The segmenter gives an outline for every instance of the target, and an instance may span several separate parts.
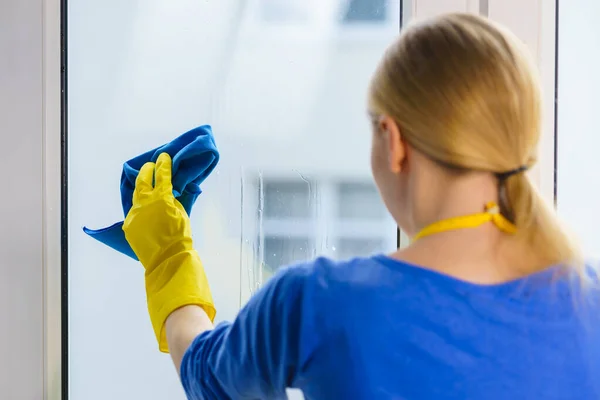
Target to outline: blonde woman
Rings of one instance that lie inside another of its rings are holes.
[[[391,215],[412,239],[410,247],[389,254],[338,262],[323,258],[282,269],[252,298],[232,323],[211,324],[216,312],[200,259],[192,245],[189,221],[180,204],[172,197],[170,158],[163,154],[155,164],[146,164],[138,177],[133,207],[123,226],[128,240],[145,268],[149,312],[161,351],[170,352],[189,399],[284,399],[287,386],[301,389],[307,399],[343,400],[348,399],[600,399],[600,295],[595,274],[583,267],[579,254],[525,174],[535,163],[541,124],[540,87],[535,69],[521,45],[508,31],[474,15],[448,14],[407,28],[384,56],[372,80],[368,102],[372,128],[372,169],[376,184]]]

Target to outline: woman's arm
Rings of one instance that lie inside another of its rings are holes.
[[[166,334],[170,353],[178,373],[180,372],[180,366],[184,354],[194,339],[200,334],[206,331],[213,329],[213,325],[205,311],[200,307],[193,305],[187,305],[176,310],[170,314],[166,321]]]
[[[163,153],[158,158],[156,163],[147,163],[142,166],[136,179],[136,184],[132,200],[133,205],[125,219],[123,226],[125,237],[145,269],[145,284],[149,315],[161,351],[169,352],[166,328],[166,322],[169,316],[179,309],[190,306],[201,307],[209,322],[214,319],[216,312],[207,278],[200,257],[193,247],[191,224],[185,209],[173,195],[171,160],[169,154]],[[206,326],[206,320],[201,319],[196,322],[192,322],[196,330],[200,329],[199,325]],[[190,334],[187,329],[181,332],[174,330],[177,337]],[[179,349],[179,354],[185,349]]]
[[[132,207],[125,220],[123,227],[126,238],[145,269],[146,290],[149,314],[160,350],[171,353],[189,399],[232,399],[285,398],[285,389],[293,384],[318,344],[316,305],[323,302],[315,300],[316,279],[312,264],[290,268],[280,272],[252,297],[247,305],[242,309],[233,323],[222,323],[211,329],[215,310],[207,278],[198,253],[194,250],[189,218],[181,205],[172,195],[171,160],[167,154],[161,154],[155,164],[147,163],[141,169],[137,178]]]
[[[189,399],[250,399],[267,398],[272,399],[285,398],[286,387],[292,387],[319,343],[315,315],[314,278],[314,268],[311,264],[282,270],[254,295],[232,323],[221,323],[211,330],[203,311],[195,307],[185,307],[172,314],[167,324],[167,335],[171,352],[181,354],[180,349],[189,346],[182,357],[174,355],[176,366],[180,361],[181,380]],[[197,337],[192,337],[202,331]]]

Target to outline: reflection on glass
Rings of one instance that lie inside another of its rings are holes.
[[[119,197],[120,170],[123,162],[203,123],[211,124],[223,159],[205,185],[191,217],[195,243],[203,259],[218,310],[217,319],[232,319],[255,288],[282,265],[323,255],[339,259],[394,249],[397,233],[372,184],[369,165],[370,126],[364,112],[367,82],[387,44],[398,34],[400,0],[241,0],[201,1],[186,0],[133,2],[114,0],[94,1],[70,0],[69,5],[69,176],[70,180],[69,309],[70,396],[76,400],[185,399],[169,359],[158,353],[146,313],[142,268],[134,262],[83,235],[81,226],[103,226],[122,218]]]

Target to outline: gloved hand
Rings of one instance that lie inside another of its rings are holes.
[[[146,163],[141,169],[137,178],[133,199],[133,205],[124,222],[123,229],[128,242],[145,269],[145,276],[148,310],[160,351],[169,352],[164,326],[167,318],[174,310],[186,305],[199,305],[213,322],[216,312],[211,293],[202,263],[198,254],[193,248],[190,220],[183,207],[173,196],[171,178],[171,157],[164,152],[158,158],[156,163]]]

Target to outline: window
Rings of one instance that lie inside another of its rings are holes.
[[[373,33],[380,33],[388,38],[397,33],[399,28],[400,0],[255,0],[252,4],[254,18],[249,22],[255,32],[270,35],[273,28],[280,34],[290,34],[294,37],[301,32],[310,40],[323,39],[328,36],[346,36],[351,33],[351,41],[360,36],[371,38]],[[379,40],[383,37],[376,35]]]
[[[558,150],[556,164],[556,203],[559,216],[567,222],[586,257],[588,262],[595,268],[600,264],[600,236],[597,200],[600,195],[600,189],[597,183],[600,178],[600,158],[597,151],[600,140],[598,134],[600,123],[597,117],[600,100],[598,96],[600,88],[600,78],[596,72],[600,66],[600,58],[597,54],[583,50],[596,43],[600,30],[597,19],[600,3],[595,2],[584,5],[581,1],[571,3],[560,3],[558,11],[559,20],[558,39],[559,44],[557,65],[558,77],[558,102],[556,147]],[[555,70],[548,65],[543,71],[547,71],[548,76]],[[553,104],[551,96],[549,104]],[[552,169],[549,165],[546,170]]]
[[[261,16],[264,21],[272,23],[307,22],[311,18],[312,12],[312,7],[310,7],[310,1],[306,0],[261,0]]]
[[[362,23],[366,22],[373,23],[380,23],[386,21],[388,17],[387,13],[388,11],[388,0],[348,0],[345,11],[342,19],[344,23],[354,23],[358,22]]]
[[[261,183],[256,186],[259,199],[264,198],[263,206],[258,205],[257,217],[264,233],[264,268],[270,274],[278,268],[295,262],[307,260],[319,255],[323,255],[339,259],[368,255],[394,249],[395,239],[388,232],[394,229],[374,184],[364,180],[341,180],[325,179],[313,181],[294,178],[282,179],[273,179],[263,178]]]
[[[191,217],[195,245],[202,257],[217,309],[217,321],[233,319],[248,297],[281,266],[322,255],[340,259],[394,249],[397,232],[372,183],[369,162],[370,124],[365,115],[365,88],[384,50],[398,32],[400,14],[392,10],[399,1],[370,2],[377,12],[365,8],[366,3],[331,0],[253,0],[245,1],[137,2],[69,0],[69,216],[69,398],[91,400],[166,399],[183,400],[185,396],[168,357],[158,354],[146,309],[142,270],[137,263],[83,235],[81,227],[99,228],[123,219],[118,189],[122,162],[170,140],[189,129],[204,123],[211,123],[222,158],[214,173],[205,181]],[[385,26],[364,43],[367,34],[358,27]],[[385,24],[367,22],[380,18],[379,13],[385,16]],[[341,33],[344,40],[331,40]],[[356,35],[345,35],[351,29]]]
[[[260,6],[261,18],[266,22],[272,23],[303,22],[308,22],[313,16],[317,15],[318,10],[315,8],[316,4],[311,4],[311,0],[260,0]],[[390,0],[336,0],[335,2],[339,10],[339,14],[343,23],[364,22],[379,23],[387,21]],[[317,5],[322,8],[328,8],[327,3],[323,2]]]
[[[314,239],[305,237],[291,237],[269,236],[264,239],[265,245],[265,267],[270,271],[274,271],[277,267],[291,264],[297,261],[310,259],[312,255],[311,249],[314,244]]]
[[[354,238],[340,238],[338,241],[337,251],[338,255],[341,259],[346,259],[354,257],[358,255],[366,255],[384,251],[386,248],[386,242],[384,238],[379,239],[365,238],[360,239]]]
[[[265,207],[264,211],[267,218],[296,218],[305,219],[310,218],[311,210],[310,183],[303,181],[276,181],[274,182],[267,182],[264,186],[264,199]]]
[[[372,183],[343,182],[337,186],[339,203],[338,212],[339,219],[367,219],[380,220],[385,218],[386,212],[380,201],[379,196],[375,187]]]

